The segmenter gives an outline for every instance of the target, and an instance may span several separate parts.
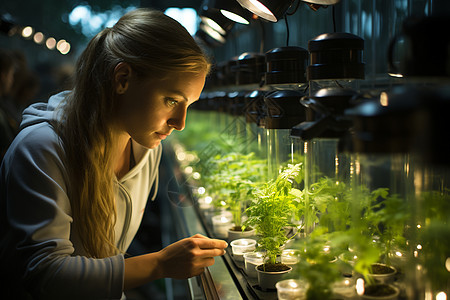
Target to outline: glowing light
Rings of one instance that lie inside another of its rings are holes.
[[[34,42],[38,44],[41,44],[44,40],[44,36],[42,32],[36,32],[33,37]]]
[[[249,0],[250,4],[249,10],[250,10],[256,14],[259,15],[263,15],[261,16],[273,22],[276,22],[277,20],[275,16],[273,14],[268,8],[258,1],[256,0]]]
[[[388,106],[388,96],[386,92],[381,92],[380,97],[380,104],[383,106]]]
[[[404,255],[400,252],[398,250],[395,254],[399,257],[402,257]]]
[[[330,250],[330,246],[324,246],[323,250],[325,251],[323,252],[329,252]]]
[[[190,166],[186,167],[184,170],[185,174],[192,174],[193,170],[194,169]]]
[[[198,194],[202,194],[201,195],[205,193],[206,191],[207,190],[203,187],[199,187],[197,190]]]
[[[422,245],[419,244],[419,246],[418,244],[416,248],[419,250],[420,250],[422,249]]]
[[[290,281],[289,284],[290,287],[293,288],[297,288],[300,286],[294,281]]]
[[[229,221],[228,218],[224,217],[223,215],[220,220],[222,223],[227,223]]]
[[[202,20],[205,24],[213,29],[222,35],[225,35],[226,33],[226,32],[220,25],[210,18],[202,16],[201,18]]]
[[[222,206],[226,206],[226,202],[225,201],[221,201],[220,203]]]
[[[418,223],[417,228],[420,229],[421,227],[420,223],[419,225]]]
[[[25,38],[28,38],[32,36],[30,35],[32,35],[34,31],[32,27],[30,26],[25,26],[27,27],[23,28],[22,32],[22,36]]]
[[[238,23],[246,25],[250,23],[244,18],[240,16],[239,15],[229,11],[221,9],[221,13],[226,17],[231,20]]]
[[[195,180],[198,180],[202,177],[201,176],[199,172],[194,172],[193,175],[192,175]]]
[[[71,47],[69,43],[66,43],[65,45],[65,49],[64,47],[61,51],[60,49],[61,54],[65,55],[66,54],[70,52]]]
[[[58,41],[56,45],[56,49],[62,54],[67,54],[70,50],[70,45],[66,40],[62,39],[63,40]]]
[[[445,265],[446,268],[449,273],[450,271],[450,258],[449,256],[446,260]]]
[[[208,204],[212,203],[212,199],[213,201],[212,197],[208,196],[206,196],[205,199],[205,203]]]
[[[403,74],[392,73],[388,73],[389,76],[399,78],[403,78]]]
[[[180,161],[184,161],[186,158],[186,153],[184,152],[179,151],[181,152],[177,154],[177,159]]]
[[[204,31],[215,40],[221,43],[225,43],[226,40],[225,39],[221,34],[209,26],[205,25],[206,24],[202,24],[201,23],[200,28]]]
[[[447,300],[447,296],[445,292],[439,292],[436,296],[436,300]]]
[[[358,278],[360,279],[357,279],[356,284],[356,290],[357,294],[361,296],[362,295],[364,294],[364,280],[362,278]]]
[[[51,37],[47,39],[45,43],[48,49],[51,50],[55,48],[56,44],[56,40],[52,37]]]
[[[66,43],[68,43],[63,39],[62,39],[58,41],[56,45],[57,50],[62,51],[60,50],[64,48]]]

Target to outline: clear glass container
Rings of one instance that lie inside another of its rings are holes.
[[[281,169],[287,166],[287,164],[295,164],[303,161],[303,148],[302,144],[291,139],[290,130],[293,126],[304,121],[306,117],[305,107],[301,105],[300,100],[304,95],[301,91],[295,90],[276,90],[266,94],[264,97],[265,109],[266,113],[264,123],[267,147],[268,173],[268,179],[276,178]]]

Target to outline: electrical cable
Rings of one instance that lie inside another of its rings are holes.
[[[289,40],[290,34],[288,22],[287,18],[287,14],[285,14],[284,19],[285,19],[286,29],[287,36],[286,39],[286,47],[290,46],[289,45]]]
[[[336,34],[336,26],[335,11],[335,5],[333,5],[332,8],[332,13],[333,29]]]

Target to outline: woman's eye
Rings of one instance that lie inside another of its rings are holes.
[[[165,100],[167,105],[171,107],[175,106],[178,102],[178,101],[171,98],[166,98],[166,100]]]

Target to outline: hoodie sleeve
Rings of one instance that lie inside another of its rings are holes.
[[[5,157],[1,168],[0,237],[0,263],[6,267],[1,273],[12,275],[6,280],[7,290],[16,289],[13,293],[25,291],[38,299],[120,299],[122,295],[124,270],[124,259],[122,255],[101,259],[95,259],[74,255],[74,245],[71,239],[71,225],[72,221],[70,203],[66,193],[68,181],[66,172],[60,156],[62,150],[56,134],[48,123],[44,122],[22,129]]]

